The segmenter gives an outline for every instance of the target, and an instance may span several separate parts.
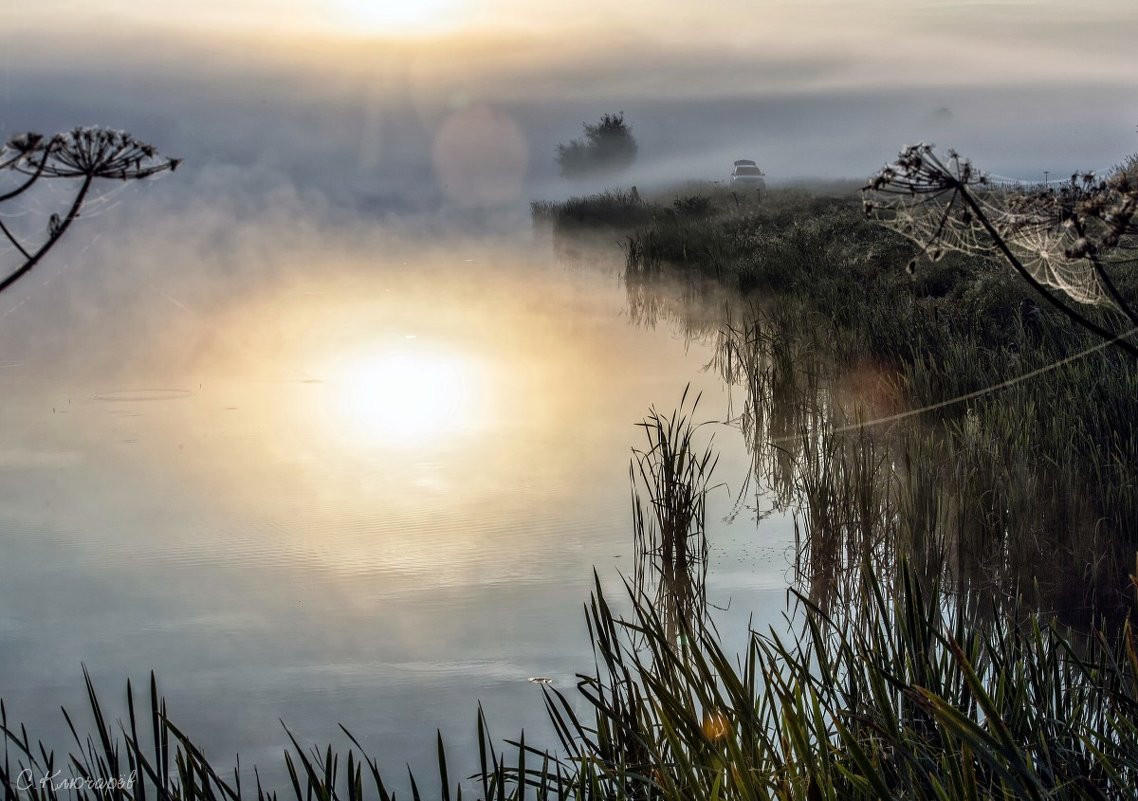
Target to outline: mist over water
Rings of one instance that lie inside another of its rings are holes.
[[[637,326],[616,273],[561,265],[530,222],[528,202],[633,184],[645,192],[690,181],[726,181],[734,158],[756,159],[771,183],[864,178],[912,140],[953,147],[988,171],[1032,180],[1110,166],[1135,149],[1132,112],[1138,93],[1124,78],[1129,43],[1107,35],[1098,67],[1048,25],[1003,56],[997,37],[970,43],[957,78],[949,47],[921,50],[902,66],[822,31],[810,47],[728,3],[710,32],[686,42],[678,19],[625,18],[612,35],[566,26],[559,48],[544,33],[464,50],[353,40],[338,58],[323,40],[274,42],[245,33],[99,33],[86,41],[43,25],[0,30],[0,137],[91,124],[124,129],[184,162],[177,172],[139,185],[104,185],[52,256],[0,298],[0,691],[11,715],[61,747],[66,740],[57,707],[82,708],[81,662],[111,698],[154,668],[176,719],[217,761],[278,766],[285,719],[303,743],[328,741],[342,722],[391,767],[430,755],[436,725],[470,743],[477,701],[485,702],[499,737],[542,724],[538,675],[565,689],[590,658],[580,612],[594,567],[616,595],[632,553],[627,459],[649,405],[674,408],[687,384],[704,393],[699,419],[726,420],[732,393],[707,367],[713,346],[667,325]],[[727,606],[719,627],[729,638],[778,620],[785,607],[792,521],[731,516],[751,459],[734,427],[714,426],[725,490],[712,498],[710,601]],[[571,183],[558,174],[554,150],[603,113],[623,110],[640,146],[636,164],[618,177]],[[44,216],[68,193],[57,186],[29,199],[29,212]],[[1030,48],[1051,54],[1038,74],[1017,61]],[[1113,27],[1123,31],[1131,11],[1111,5]]]
[[[676,404],[687,383],[704,392],[707,419],[727,418],[727,390],[704,369],[711,352],[668,329],[631,326],[621,285],[614,271],[566,268],[531,230],[524,193],[469,206],[440,199],[431,214],[407,206],[382,215],[352,197],[349,170],[335,157],[310,181],[278,162],[211,160],[199,141],[178,173],[140,185],[106,187],[58,250],[0,301],[0,370],[6,397],[0,416],[3,686],[9,713],[57,748],[69,741],[57,706],[82,709],[81,665],[86,665],[112,704],[128,676],[140,684],[153,669],[179,723],[223,764],[237,753],[273,786],[284,786],[282,718],[303,743],[334,739],[338,722],[351,728],[391,769],[429,754],[436,726],[466,743],[479,699],[498,710],[490,717],[499,732],[544,731],[536,674],[567,688],[589,657],[580,611],[594,565],[615,593],[631,556],[626,459],[650,404]],[[781,610],[789,533],[776,530],[767,545],[722,536],[725,562],[766,566],[755,574],[725,572],[715,598],[770,594]],[[735,431],[723,426],[724,478],[738,488],[750,462]],[[30,202],[42,214],[58,199],[53,188]],[[714,514],[722,522],[735,499],[723,491]]]
[[[80,292],[47,303],[54,289],[77,289],[65,272],[37,286],[37,298],[19,298],[3,325],[12,332],[49,313],[38,337],[6,341],[6,400],[0,420],[0,515],[5,557],[0,572],[5,691],[9,711],[57,746],[67,742],[57,705],[82,708],[81,662],[113,702],[127,676],[141,682],[153,668],[178,722],[222,764],[237,752],[275,786],[284,786],[278,756],[286,741],[279,717],[306,743],[335,738],[339,722],[356,731],[390,769],[425,759],[435,726],[452,735],[462,762],[478,699],[492,707],[496,731],[545,733],[539,691],[527,677],[548,676],[565,688],[590,659],[580,611],[594,566],[615,595],[632,562],[627,459],[648,406],[677,404],[686,383],[705,393],[700,417],[726,419],[730,395],[713,373],[709,345],[628,321],[623,288],[611,272],[570,270],[534,250],[474,243],[448,250],[380,251],[371,243],[305,248],[253,239],[263,263],[236,265],[246,251],[206,251],[203,270],[162,272],[148,263],[95,261],[114,275],[93,299]],[[710,589],[716,603],[776,618],[783,606],[790,525],[776,522],[760,540],[725,522],[736,498],[725,488],[711,502],[716,563],[724,569]],[[751,464],[737,430],[713,427],[724,456],[718,476],[737,492]],[[740,610],[723,627],[741,637],[747,628]]]

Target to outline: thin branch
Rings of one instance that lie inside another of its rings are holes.
[[[0,218],[0,230],[13,245],[18,249],[25,259],[30,259],[31,255],[14,236]]]
[[[50,148],[44,148],[43,154],[36,169],[30,173],[25,173],[20,169],[21,173],[29,176],[25,182],[14,189],[0,196],[0,203],[7,201],[21,194],[32,186],[42,175],[47,162],[51,155]],[[11,167],[18,167],[24,157],[20,155],[17,159],[10,163]],[[1,169],[10,165],[0,165]]]
[[[1097,277],[1120,310],[1134,325],[1138,326],[1138,314],[1130,307],[1129,303],[1121,294],[1105,269],[1097,252],[1092,250],[1085,255],[1093,266]],[[1087,234],[1084,223],[1075,215],[1072,219],[1072,223],[1075,227],[1081,238],[1086,238]]]
[[[987,178],[951,150],[947,163],[937,158],[930,145],[920,144],[904,148],[895,162],[881,169],[862,190],[866,213],[916,242],[934,261],[944,249],[971,253],[998,252],[1029,285],[1069,319],[1138,358],[1138,348],[1080,312],[1072,303],[1112,304],[1133,324],[1138,326],[1138,315],[1106,271],[1104,254],[1132,248],[1136,232],[1133,220],[1138,207],[1138,189],[1123,175],[1100,181],[1091,174],[1073,176],[1070,184],[1057,192],[1014,191],[1002,198],[998,188],[980,198],[973,187],[990,186]],[[1016,250],[1041,261],[1034,269],[1016,254]],[[959,196],[959,214],[953,213]],[[1051,286],[1066,294],[1063,299]]]
[[[91,184],[94,180],[93,176],[88,176],[84,181],[66,216],[57,227],[53,229],[48,239],[38,251],[27,259],[23,265],[0,282],[0,292],[4,291],[20,278],[29,272],[56,243],[79,214]]]
[[[1122,339],[1118,339],[1116,334],[1100,326],[1069,306],[1044,287],[1023,265],[1010,249],[1004,239],[994,227],[971,195],[962,188],[961,195],[980,223],[992,238],[993,243],[1004,257],[1022,277],[1026,279],[1036,292],[1078,324],[1108,340],[1114,341],[1116,345],[1138,359],[1138,347]]]

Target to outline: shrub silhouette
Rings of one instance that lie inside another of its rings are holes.
[[[556,157],[563,177],[577,179],[626,170],[636,158],[638,147],[622,111],[615,114],[604,114],[598,124],[583,123],[584,139],[574,139],[568,145],[558,144]]]

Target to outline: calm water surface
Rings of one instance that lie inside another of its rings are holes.
[[[483,702],[496,737],[546,735],[540,689],[527,678],[547,675],[563,690],[593,663],[582,616],[595,569],[614,594],[633,565],[628,449],[643,442],[637,423],[652,405],[671,411],[688,383],[703,393],[697,418],[726,419],[732,398],[707,365],[711,344],[687,340],[662,321],[654,329],[630,322],[625,290],[611,272],[565,268],[540,255],[507,256],[489,248],[421,264],[346,258],[332,279],[279,281],[205,313],[186,302],[176,280],[152,286],[139,298],[152,312],[133,328],[110,308],[75,322],[64,360],[38,353],[25,337],[0,352],[4,399],[0,422],[0,687],[10,715],[58,747],[67,746],[59,705],[83,709],[82,663],[120,715],[125,680],[156,672],[174,718],[221,765],[258,763],[270,783],[281,787],[285,721],[302,742],[340,742],[338,722],[355,732],[384,766],[432,766],[435,728],[458,750],[473,748],[476,705]],[[758,629],[778,622],[785,606],[793,528],[787,520],[742,514],[727,522],[750,461],[734,428],[712,426],[722,458],[709,517],[709,597],[726,640],[743,643],[749,615]],[[104,367],[108,338],[130,332],[111,370]],[[0,320],[0,334],[29,323],[18,309]]]

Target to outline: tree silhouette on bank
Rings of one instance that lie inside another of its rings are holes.
[[[556,159],[563,177],[574,179],[591,177],[623,171],[633,164],[639,148],[622,112],[614,114],[604,114],[597,124],[583,123],[584,139],[573,139],[568,145],[558,144]]]

